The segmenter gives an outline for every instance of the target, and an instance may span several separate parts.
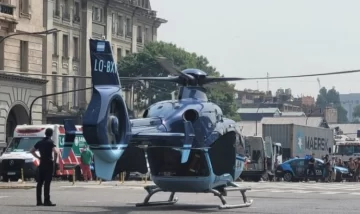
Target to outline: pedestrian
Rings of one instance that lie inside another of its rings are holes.
[[[55,159],[60,155],[59,151],[56,147],[52,139],[53,131],[50,127],[45,130],[45,138],[36,143],[30,151],[34,157],[40,160],[40,163],[38,167],[37,178],[36,196],[37,202],[37,206],[56,206],[56,204],[53,204],[50,199],[50,186],[52,179],[54,171],[54,167],[53,152]],[[44,203],[42,203],[42,187],[44,184]],[[36,151],[39,151],[40,157],[36,154]]]
[[[315,154],[313,153],[310,157],[308,163],[308,167],[306,175],[306,179],[304,180],[308,181],[308,176],[309,178],[310,172],[313,176],[315,180],[316,178],[315,164],[315,160],[314,158]]]
[[[348,169],[352,176],[352,180],[354,181],[355,179],[355,174],[356,164],[354,160],[352,159],[354,158],[349,158],[348,164],[346,165],[348,165]]]
[[[85,145],[84,148],[83,152],[81,154],[81,166],[83,174],[83,176],[86,183],[88,180],[92,180],[92,174],[90,166],[91,164],[93,155],[91,151],[89,150],[87,145]]]
[[[331,181],[335,181],[336,179],[336,172],[335,168],[337,163],[337,161],[336,157],[332,157],[331,166],[332,173],[331,174]]]
[[[323,180],[324,182],[328,182],[329,181],[330,169],[330,164],[329,155],[325,155],[327,156],[324,156],[323,160],[324,162],[323,167],[322,171],[323,169]]]

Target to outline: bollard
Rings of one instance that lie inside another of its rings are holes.
[[[125,172],[121,172],[120,177],[120,181],[123,185],[125,178]]]
[[[73,185],[75,185],[75,168],[73,168],[72,182]]]
[[[22,167],[21,169],[21,175],[22,183],[24,183],[24,172]]]

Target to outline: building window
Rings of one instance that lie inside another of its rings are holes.
[[[54,56],[58,56],[58,46],[57,33],[53,33],[53,54]]]
[[[54,15],[53,13],[54,17],[60,17],[60,0],[55,0],[55,3],[53,8],[54,10]]]
[[[127,57],[130,53],[130,50],[126,50],[126,55]]]
[[[73,106],[78,106],[78,91],[75,91],[73,94]],[[78,86],[77,86],[79,79],[77,78],[73,78],[73,89],[76,90],[78,89]],[[73,72],[76,73],[78,72]]]
[[[64,58],[68,58],[69,53],[69,49],[68,51],[69,44],[68,35],[63,35],[63,51],[62,55]]]
[[[31,15],[31,0],[20,0],[20,6],[19,4],[20,8],[20,16],[22,17],[29,18],[31,17],[30,13]]]
[[[56,72],[52,72],[52,74],[55,76],[52,76],[52,84],[53,82],[52,87],[53,85],[52,90],[53,93],[57,93],[57,82],[58,84],[57,80],[57,76],[54,75],[58,74]],[[58,100],[57,98],[57,95],[54,95],[53,97],[53,101],[56,105]]]
[[[112,13],[112,34],[116,34],[116,14],[114,13]]]
[[[149,29],[147,26],[145,29],[145,36],[144,34],[145,39],[144,37],[145,42],[149,41],[150,40],[149,37]]]
[[[66,75],[68,74],[63,74],[62,81],[62,91],[67,91],[69,90],[68,86],[69,88],[68,80],[69,82],[69,78]],[[62,93],[62,104],[63,106],[68,104],[69,100],[68,93],[64,93],[63,95]]]
[[[122,56],[122,50],[123,49],[119,48],[117,50],[117,61],[119,62],[121,60]]]
[[[63,20],[70,21],[70,7],[69,0],[64,0],[64,5],[62,13],[62,16]]]
[[[73,37],[73,58],[74,60],[78,60],[79,58],[79,39],[77,37]]]
[[[131,37],[132,35],[132,27],[130,18],[127,18],[126,21],[126,35],[127,37]]]
[[[80,21],[80,3],[75,1],[74,4],[73,15],[74,13],[73,22],[75,23],[79,23]]]
[[[117,26],[117,35],[123,36],[124,34],[124,21],[122,16],[120,15],[118,15]]]
[[[29,65],[28,56],[29,49],[28,45],[28,41],[20,41],[20,71],[23,72],[28,72],[28,63]]]
[[[102,18],[103,14],[102,13],[102,9],[98,7],[93,6],[92,8],[92,12],[93,16],[92,17],[93,21],[102,22]]]
[[[139,26],[137,28],[137,42],[142,43],[142,28],[143,27]]]

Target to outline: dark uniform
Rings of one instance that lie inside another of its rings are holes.
[[[311,156],[308,163],[308,167],[306,177],[305,181],[306,180],[307,182],[310,174],[311,173],[314,177],[315,179],[316,177],[315,164],[315,160],[313,156]]]
[[[51,138],[52,134],[52,129],[51,132],[51,136],[47,135],[49,137],[46,137],[40,141],[35,144],[34,149],[39,151],[40,155],[40,164],[38,168],[37,181],[36,195],[37,199],[37,205],[54,206],[56,206],[50,200],[50,183],[51,183],[54,171],[54,162],[52,156],[53,152],[53,148],[57,147],[56,146]],[[42,198],[41,200],[42,190],[42,185],[44,185],[44,204],[42,204]]]

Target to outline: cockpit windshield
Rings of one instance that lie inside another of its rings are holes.
[[[25,152],[30,151],[30,149],[34,147],[35,144],[39,141],[43,139],[42,137],[22,137],[18,138],[13,138],[11,142],[8,147],[7,146],[6,152]]]

